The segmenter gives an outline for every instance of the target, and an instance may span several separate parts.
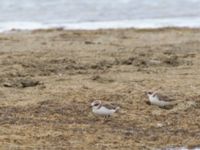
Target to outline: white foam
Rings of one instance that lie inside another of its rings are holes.
[[[20,30],[27,30],[42,29],[49,28],[48,26],[40,23],[34,22],[2,22],[4,23],[0,23],[0,32],[8,31],[11,30],[15,29]]]
[[[182,27],[199,28],[200,26],[200,17],[198,18],[194,18],[189,17],[187,18],[183,17],[185,18],[167,18],[147,19],[128,20],[118,21],[111,21],[91,22],[85,22],[71,23],[51,24],[46,24],[35,22],[8,22],[0,23],[0,32],[8,31],[13,29],[24,30],[46,29],[51,28],[57,28],[61,27],[65,29],[83,29],[87,30],[106,29],[111,29],[130,28],[140,28],[138,29],[145,28],[152,28],[171,27]]]
[[[163,18],[165,19],[160,18],[158,19],[145,19],[131,20],[115,21],[97,22],[88,22],[78,23],[68,24],[62,25],[67,29],[94,29],[92,30],[99,29],[104,29],[115,28],[113,29],[120,28],[152,28],[171,27],[187,27],[196,28],[200,27],[200,18]]]

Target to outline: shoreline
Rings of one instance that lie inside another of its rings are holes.
[[[178,18],[174,17],[176,18],[159,18],[145,19],[123,20],[100,21],[71,22],[62,22],[58,24],[54,23],[30,22],[4,22],[0,24],[0,30],[1,32],[8,31],[13,29],[20,30],[28,30],[45,29],[58,28],[62,28],[68,30],[88,30],[109,29],[121,29],[132,28],[141,29],[154,28],[152,29],[159,28],[171,28],[169,27],[176,28],[200,28],[200,17],[188,17]]]
[[[126,30],[143,31],[156,31],[154,32],[158,31],[171,30],[198,30],[196,31],[200,30],[200,27],[179,27],[169,26],[167,27],[160,27],[150,28],[152,27],[142,28],[133,27],[125,28],[127,27],[123,28],[106,28],[90,29],[69,29],[62,27],[45,28],[32,29],[28,30],[30,29],[14,29],[14,28],[9,30],[0,32],[0,34],[10,33],[25,32],[37,32],[41,31],[42,32],[59,31],[64,31],[68,32],[66,31],[72,32],[81,31],[79,32],[83,31],[90,32],[95,31],[93,32],[98,31],[121,31]]]

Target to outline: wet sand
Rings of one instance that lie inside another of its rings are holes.
[[[150,149],[181,146],[194,147],[200,143],[200,71],[199,67],[200,63],[200,29],[186,29],[166,28],[164,29],[148,29],[142,30],[130,29],[118,30],[74,31],[66,31],[61,29],[26,31],[14,31],[10,33],[0,33],[0,40],[0,149],[74,149],[78,150],[101,149]],[[147,97],[144,92],[150,90],[158,89],[162,92],[171,96],[178,100],[184,101],[170,109],[164,109],[146,104]],[[90,104],[93,99],[101,99],[105,102],[114,104],[120,106],[121,110],[108,120],[104,121],[103,118],[94,116],[91,111]]]

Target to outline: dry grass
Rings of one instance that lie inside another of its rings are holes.
[[[30,32],[18,32],[10,34],[1,34],[0,39],[4,41],[1,43],[0,64],[0,143],[0,149],[77,149],[83,150],[94,149],[149,149],[162,148],[172,146],[194,146],[200,143],[200,138],[199,125],[200,119],[200,94],[199,89],[200,71],[199,69],[200,31],[196,29],[175,29],[144,30],[136,30],[132,29],[120,30],[78,31],[50,30],[41,30]],[[163,92],[168,93],[173,96],[178,100],[184,100],[184,103],[180,104],[169,110],[159,108],[145,104],[146,97],[143,91],[158,88]],[[100,118],[93,115],[89,106],[93,99],[101,99],[106,102],[115,104],[121,107],[120,112],[105,122]]]

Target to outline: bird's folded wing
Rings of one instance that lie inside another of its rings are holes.
[[[109,109],[115,109],[116,107],[116,106],[109,104],[103,104],[103,106]]]
[[[172,97],[172,98],[168,96],[160,94],[157,94],[159,98],[159,100],[163,101],[172,102],[176,100]]]

